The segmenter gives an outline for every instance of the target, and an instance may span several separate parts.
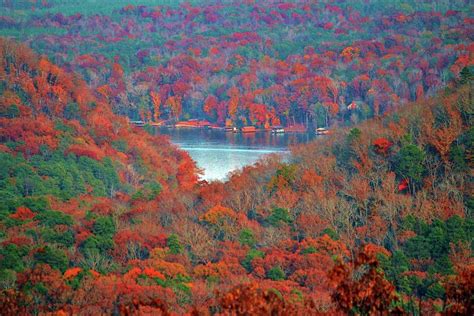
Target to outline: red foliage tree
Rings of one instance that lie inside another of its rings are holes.
[[[373,141],[373,145],[375,149],[376,152],[382,155],[387,155],[389,150],[393,144],[393,143],[388,140],[385,138],[378,138]]]
[[[298,306],[285,301],[274,292],[270,290],[264,290],[254,283],[246,285],[239,285],[228,292],[219,296],[218,300],[219,306],[222,310],[223,314],[238,315],[295,315],[310,312],[310,308],[313,307],[311,303],[307,302],[306,306]]]
[[[378,270],[379,265],[374,252],[370,250],[368,246],[360,249],[353,262],[347,263],[341,263],[336,266],[330,271],[329,276],[332,281],[335,285],[335,290],[332,297],[334,301],[342,312],[349,313],[353,312],[360,313],[365,315],[379,313],[387,313],[391,311],[391,303],[397,300],[394,286],[384,278],[384,274]]]
[[[473,298],[474,288],[474,265],[471,264],[460,271],[457,276],[449,278],[445,283],[446,295],[446,301],[445,303],[447,315],[472,315],[474,312],[473,306],[474,306]]]
[[[23,221],[28,220],[34,218],[36,214],[32,212],[29,208],[25,207],[18,207],[16,213],[10,215],[10,218],[15,219],[21,220]]]

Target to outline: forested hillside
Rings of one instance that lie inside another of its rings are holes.
[[[468,1],[366,0],[282,1],[54,0],[2,0],[0,6],[0,315],[385,315],[389,313],[417,315],[473,315],[474,270],[473,155],[474,6]],[[180,122],[184,126],[204,125],[224,134],[224,125],[236,132],[245,126],[248,139],[259,133],[274,137],[321,127],[325,134],[306,144],[293,145],[289,157],[270,155],[231,174],[226,181],[200,182],[201,171],[187,153],[147,125],[170,125]]]
[[[207,120],[218,125],[253,126],[260,128],[279,125],[305,124],[311,126],[344,125],[380,115],[395,108],[402,103],[433,95],[450,81],[459,78],[460,70],[472,64],[474,21],[470,1],[276,1],[161,1],[141,0],[131,4],[127,1],[73,1],[50,0],[46,1],[5,0],[0,12],[0,34],[26,42],[38,53],[45,54],[57,64],[78,73],[113,106],[114,111],[136,120],[161,122],[194,118]]]
[[[37,56],[29,49],[2,38],[0,42],[0,137],[1,141],[0,210],[1,225],[0,276],[2,290],[18,288],[22,294],[14,304],[19,311],[38,312],[47,308],[53,311],[64,304],[62,291],[70,286],[70,295],[77,287],[66,281],[68,274],[80,271],[79,266],[88,271],[112,271],[127,262],[120,259],[116,262],[106,254],[115,252],[116,258],[139,257],[149,252],[143,246],[151,248],[166,244],[166,233],[159,227],[159,208],[166,214],[177,216],[186,203],[184,197],[198,181],[197,169],[187,153],[177,149],[164,137],[150,135],[138,128],[129,126],[128,120],[112,113],[111,106],[104,98],[96,97],[83,80],[53,64],[46,58]],[[12,301],[4,300],[13,293],[8,290],[2,294],[2,312],[14,312],[4,304]],[[141,241],[134,251],[125,246],[135,238]]]
[[[287,314],[404,312],[413,314],[443,312],[472,314],[473,270],[472,257],[474,225],[472,214],[473,105],[472,70],[464,67],[459,78],[433,98],[421,99],[400,109],[293,149],[292,158],[287,163],[272,157],[234,173],[228,182],[198,183],[196,167],[187,154],[175,148],[164,137],[148,135],[144,130],[128,125],[127,119],[113,114],[110,98],[89,88],[81,78],[19,44],[3,39],[0,43],[0,147],[1,155],[0,192],[0,310],[6,314],[181,314],[192,311],[195,315],[228,314],[239,310],[254,314]]]

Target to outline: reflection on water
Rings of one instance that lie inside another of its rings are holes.
[[[314,138],[315,134],[296,133],[274,134],[267,132],[261,132],[245,134],[237,133],[227,133],[223,131],[204,129],[187,129],[157,128],[156,132],[160,134],[165,134],[170,136],[172,142],[176,144],[184,150],[188,151],[190,155],[196,162],[199,168],[203,169],[204,173],[201,179],[208,180],[224,180],[229,172],[233,171],[254,163],[264,155],[273,153],[288,154],[288,146],[292,144],[304,143]]]

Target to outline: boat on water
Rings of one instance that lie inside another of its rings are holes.
[[[285,130],[283,126],[273,126],[271,129],[271,133],[276,134],[280,134],[285,132]]]
[[[231,126],[227,126],[226,128],[225,126],[225,131],[227,132],[231,132],[236,133],[238,131],[237,127]]]
[[[244,133],[254,133],[256,132],[256,128],[253,126],[244,126],[243,128],[242,126],[241,132]]]
[[[136,126],[144,126],[145,124],[145,122],[140,120],[130,120],[129,123]]]
[[[328,129],[326,128],[316,128],[315,132],[316,132],[317,135],[326,135],[330,133]]]

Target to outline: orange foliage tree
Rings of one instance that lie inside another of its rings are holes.
[[[392,303],[397,300],[394,285],[385,279],[383,272],[379,272],[379,264],[374,252],[369,245],[360,249],[354,260],[349,263],[340,263],[331,270],[329,276],[332,281],[335,285],[335,290],[332,297],[340,310],[346,313],[359,313],[365,315],[379,313],[387,313],[391,311]]]
[[[161,113],[160,110],[161,103],[161,99],[160,94],[153,91],[150,91],[150,96],[152,100],[154,112],[153,113],[153,117],[155,122],[158,121]]]

